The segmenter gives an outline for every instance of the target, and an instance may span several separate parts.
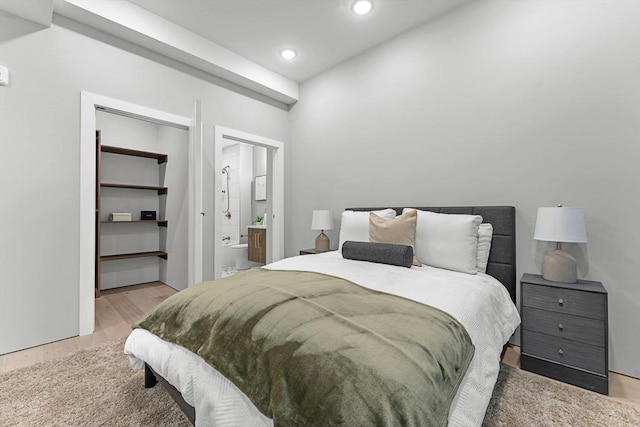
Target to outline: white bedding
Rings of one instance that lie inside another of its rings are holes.
[[[520,317],[505,288],[495,279],[485,274],[470,275],[426,266],[406,268],[343,259],[339,252],[329,252],[324,254],[293,257],[270,264],[266,268],[277,270],[304,270],[334,275],[372,289],[394,294],[436,307],[454,316],[467,330],[475,347],[474,357],[452,403],[449,418],[449,426],[480,426],[498,376],[500,352],[520,322]],[[196,426],[264,426],[273,425],[272,421],[260,413],[245,395],[228,380],[198,356],[181,347],[164,341],[143,329],[135,329],[125,343],[125,353],[129,356],[132,368],[141,369],[145,361],[182,393],[185,401],[196,408]]]

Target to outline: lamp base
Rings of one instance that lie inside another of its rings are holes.
[[[322,230],[315,240],[315,248],[316,252],[325,252],[329,251],[329,239],[327,235]]]
[[[560,249],[555,250],[547,253],[544,258],[542,266],[542,274],[544,279],[550,281],[564,283],[577,283],[577,264],[575,258],[565,251]]]

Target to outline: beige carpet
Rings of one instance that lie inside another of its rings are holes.
[[[7,426],[191,426],[188,420],[161,386],[145,390],[142,371],[133,372],[123,351],[124,340],[119,340],[89,349],[76,352],[68,356],[9,372],[0,377],[0,425]]]
[[[640,426],[640,412],[631,406],[609,400],[599,394],[565,384],[525,371],[502,364],[500,374],[482,426],[584,426],[605,427]]]
[[[189,422],[161,386],[144,390],[142,372],[134,372],[129,368],[127,358],[122,354],[123,341],[119,340],[64,357],[7,373],[0,377],[0,425],[8,426],[190,426]],[[503,365],[496,389],[485,419],[484,426],[635,426],[640,419],[640,412],[630,406],[604,399],[600,395],[572,387]]]

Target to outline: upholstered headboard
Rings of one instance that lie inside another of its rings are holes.
[[[483,222],[492,224],[494,230],[487,269],[487,273],[501,282],[507,289],[515,305],[516,301],[516,241],[515,208],[510,206],[487,206],[465,207],[426,207],[410,206],[422,210],[426,210],[438,213],[455,214],[472,214],[482,216]],[[347,208],[347,210],[359,211],[380,210],[388,207],[379,207]],[[392,207],[398,214],[402,213],[403,208]]]

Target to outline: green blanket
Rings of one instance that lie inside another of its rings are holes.
[[[342,279],[317,273],[254,269],[227,278],[203,283],[180,292],[161,303],[134,326],[146,329],[164,340],[178,344],[199,355],[245,393],[263,414],[273,419],[276,426],[318,426],[335,425],[358,426],[446,426],[451,402],[474,353],[474,348],[464,327],[449,315],[437,309],[399,297],[367,289]]]

